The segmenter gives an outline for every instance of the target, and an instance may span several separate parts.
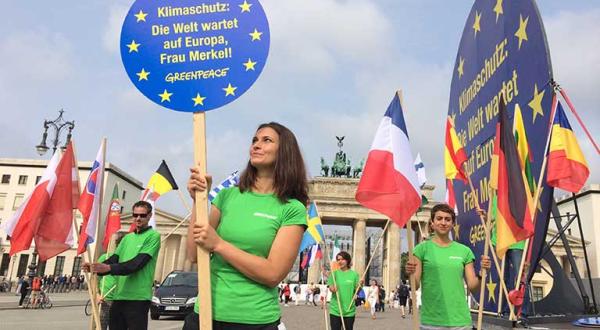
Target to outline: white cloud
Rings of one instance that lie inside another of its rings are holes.
[[[388,44],[386,40],[390,33],[391,26],[387,18],[381,10],[371,2],[363,1],[342,2],[331,0],[309,0],[307,1],[267,1],[263,3],[270,22],[272,52],[278,53],[269,60],[278,62],[275,66],[289,72],[302,73],[308,77],[326,76],[332,72],[338,63],[349,61],[357,66],[366,61],[370,62],[380,52],[385,52]]]
[[[0,69],[3,73],[1,79],[7,82],[14,83],[15,81],[28,83],[61,80],[66,79],[72,72],[72,44],[60,33],[52,33],[42,29],[38,30],[21,31],[16,33],[7,34],[5,38],[0,38],[0,56],[3,60],[0,63]]]
[[[125,17],[128,12],[130,6],[122,4],[111,4],[106,25],[106,28],[103,34],[102,39],[103,45],[106,50],[112,53],[116,53],[119,52],[120,46],[120,35],[123,22]]]

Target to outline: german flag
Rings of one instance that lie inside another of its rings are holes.
[[[155,173],[151,177],[142,196],[142,200],[149,200],[155,201],[162,195],[172,190],[178,190],[178,187],[164,159],[161,164]]]
[[[558,188],[574,193],[578,192],[583,186],[589,175],[589,169],[587,163],[579,146],[577,140],[559,101],[557,108],[552,129],[547,171],[547,181],[549,185]]]
[[[497,214],[496,218],[497,238],[496,251],[499,257],[503,258],[507,250],[512,244],[525,239],[533,235],[532,208],[532,202],[531,193],[526,182],[524,170],[520,165],[520,161],[514,137],[511,130],[506,113],[506,106],[501,102],[499,114],[499,120],[496,127],[496,135],[494,143],[494,151],[490,176],[490,185],[497,190]]]
[[[464,172],[462,166],[468,159],[464,149],[456,133],[452,119],[448,116],[446,125],[445,144],[445,173],[446,179],[460,179],[467,183],[467,176]]]

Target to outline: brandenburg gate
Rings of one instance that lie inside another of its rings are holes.
[[[324,225],[342,225],[351,226],[353,230],[352,241],[352,251],[347,251],[352,254],[352,267],[360,276],[365,271],[367,261],[365,253],[366,249],[367,227],[379,227],[383,229],[388,220],[386,216],[366,208],[359,204],[355,199],[355,193],[359,180],[358,178],[340,177],[315,177],[309,184],[309,198],[316,203],[321,220]],[[383,258],[382,266],[383,280],[382,285],[390,291],[400,283],[401,263],[401,230],[393,221],[388,226],[381,243],[383,247],[383,256],[374,255],[375,258]],[[435,203],[429,203],[413,216],[410,223],[415,235],[415,242],[419,242],[426,235],[426,226],[431,208]],[[321,267],[320,262],[316,262],[309,268],[308,277],[308,282],[318,283],[321,278]],[[432,193],[435,186],[425,185],[422,189],[422,193],[428,200],[432,202]],[[378,248],[372,253],[377,254]]]

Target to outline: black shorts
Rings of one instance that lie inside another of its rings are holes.
[[[406,306],[408,298],[409,297],[405,297],[401,296],[400,295],[399,300],[401,306]]]
[[[280,322],[280,319],[275,322],[267,324],[251,324],[253,325],[236,323],[225,322],[213,320],[213,330],[278,330]],[[195,330],[199,329],[199,314],[194,312],[188,314],[185,318],[184,323],[182,330]]]

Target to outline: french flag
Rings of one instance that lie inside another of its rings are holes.
[[[403,227],[417,210],[421,204],[421,195],[417,176],[410,147],[408,134],[403,116],[402,108],[398,94],[396,94],[389,106],[378,128],[367,158],[366,164],[356,192],[355,199],[364,206],[387,216],[399,226]]]
[[[83,221],[79,235],[77,255],[86,251],[88,245],[94,242],[96,234],[96,229],[98,224],[101,192],[104,170],[104,160],[105,140],[103,140],[94,162],[89,176],[84,189],[79,200],[78,208],[82,215]]]

